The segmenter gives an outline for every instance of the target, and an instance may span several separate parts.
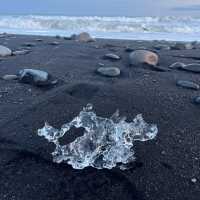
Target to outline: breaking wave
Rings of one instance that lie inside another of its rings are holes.
[[[136,36],[143,36],[145,40],[145,34],[148,38],[153,34],[159,39],[164,39],[166,36],[166,40],[170,35],[175,36],[180,40],[180,34],[184,37],[183,40],[188,37],[193,38],[200,33],[200,18],[194,17],[100,17],[96,16],[92,17],[79,17],[57,16],[43,16],[30,15],[26,16],[0,16],[0,32],[6,31],[6,32],[26,34],[26,33],[33,34],[55,35],[56,34],[67,35],[73,33],[77,33],[83,31],[89,32],[95,36],[100,37],[127,38],[131,39]]]

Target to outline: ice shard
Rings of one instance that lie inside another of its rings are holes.
[[[54,162],[60,163],[62,162],[66,162],[76,169],[82,169],[89,166],[99,169],[105,168],[110,169],[114,167],[119,167],[125,170],[127,165],[135,160],[134,151],[134,141],[138,140],[141,141],[145,141],[153,139],[156,137],[158,130],[156,125],[152,124],[147,124],[143,119],[142,115],[140,114],[135,117],[132,122],[127,122],[125,117],[120,117],[118,110],[109,118],[105,118],[97,116],[93,110],[93,106],[89,103],[72,121],[63,125],[60,130],[53,127],[46,123],[44,127],[38,130],[38,135],[43,136],[50,142],[54,143],[56,147],[53,153],[52,152]],[[59,139],[63,137],[72,127],[79,128],[84,128],[84,133],[82,136],[78,137],[72,142],[68,144],[64,145],[60,145]]]

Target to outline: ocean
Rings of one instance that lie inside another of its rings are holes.
[[[181,16],[177,17],[170,16],[160,17],[105,17],[91,16],[93,17],[85,16],[80,17],[64,16],[57,16],[27,15],[0,15],[0,33],[6,32],[16,34],[43,35],[56,36],[54,35],[69,36],[74,33],[79,33],[84,31],[88,32],[93,36],[99,38],[125,39],[138,40],[157,40],[180,41],[200,41],[200,17],[192,17],[188,16],[182,17]]]

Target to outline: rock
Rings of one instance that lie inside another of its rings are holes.
[[[16,75],[5,75],[1,78],[4,80],[9,80],[7,81],[12,80],[17,80],[18,78],[18,76]]]
[[[125,50],[127,52],[133,52],[135,49],[132,47],[126,47]]]
[[[104,59],[116,60],[120,60],[121,58],[121,57],[115,54],[111,53],[104,55]]]
[[[23,46],[29,47],[33,47],[37,45],[34,43],[24,43]]]
[[[147,50],[135,50],[134,52],[130,53],[129,60],[131,65],[135,65],[146,64],[150,65],[155,66],[158,64],[159,58],[157,54],[151,51]]]
[[[55,39],[61,39],[61,36],[59,35],[54,36],[57,38]]]
[[[181,62],[176,62],[172,64],[168,67],[170,68],[173,69],[181,69],[184,65],[185,67],[185,64]]]
[[[101,67],[97,69],[97,72],[102,75],[105,76],[111,77],[115,77],[120,75],[120,69],[116,67]]]
[[[98,65],[102,67],[103,66],[105,66],[105,64],[103,63],[98,63]]]
[[[38,38],[36,39],[35,40],[35,41],[40,42],[44,41],[43,40],[43,39]]]
[[[182,69],[186,71],[197,73],[200,73],[200,64],[196,63],[197,64],[188,64],[184,66],[180,67]]]
[[[159,44],[157,45],[156,46],[155,44],[154,49],[159,50],[169,50],[172,48],[168,45],[163,44]]]
[[[0,57],[11,56],[12,55],[12,51],[8,48],[4,46],[0,45]]]
[[[177,86],[178,86],[189,89],[198,90],[199,90],[200,86],[197,84],[191,81],[179,80],[176,82]]]
[[[193,47],[192,43],[178,42],[176,42],[174,46],[171,47],[171,49],[176,50],[190,50],[194,48],[194,45]]]
[[[198,96],[193,99],[193,103],[200,105],[200,96]]]
[[[18,76],[19,82],[32,84],[38,86],[49,85],[52,83],[49,80],[50,76],[47,72],[39,70],[31,69],[24,69],[19,71]]]
[[[71,37],[72,41],[73,39],[80,42],[94,42],[95,40],[95,39],[91,37],[89,33],[85,32],[83,32],[77,35],[73,34]]]
[[[24,55],[30,53],[30,50],[15,50],[17,51],[13,51],[12,54],[13,55]]]
[[[62,38],[65,40],[71,40],[73,38],[65,36]]]
[[[54,46],[61,44],[59,42],[55,41],[48,43],[50,45],[56,45]]]

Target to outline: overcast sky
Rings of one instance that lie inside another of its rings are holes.
[[[81,15],[92,16],[96,15],[101,16],[146,16],[169,15],[200,15],[200,0],[0,0],[0,14],[49,14],[81,16]]]

